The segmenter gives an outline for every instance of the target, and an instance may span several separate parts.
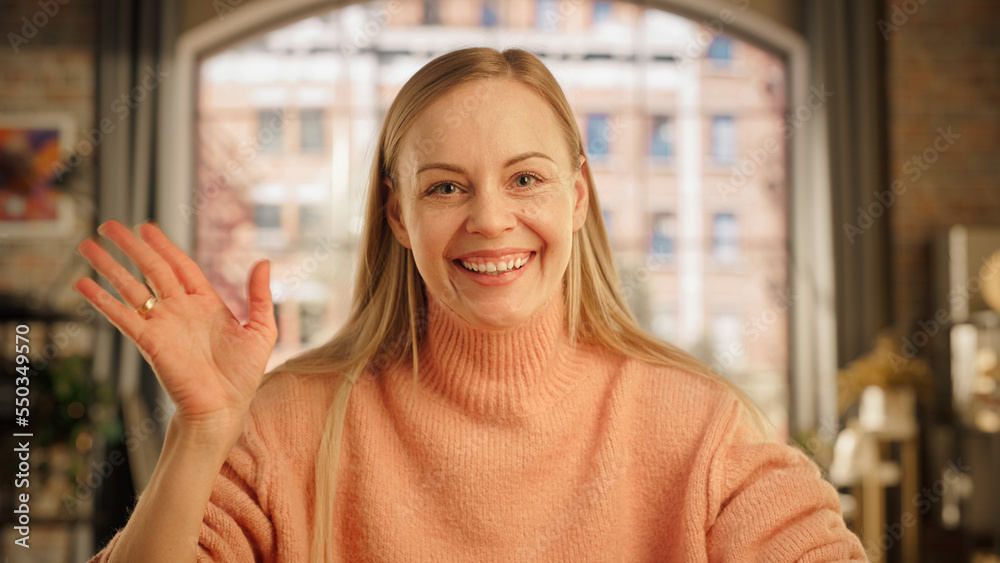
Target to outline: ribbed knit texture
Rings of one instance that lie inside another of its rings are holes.
[[[332,541],[343,561],[566,561],[732,561],[867,561],[859,541],[843,524],[836,493],[809,459],[788,445],[755,441],[736,395],[722,385],[684,371],[652,365],[589,346],[571,347],[565,327],[562,295],[557,295],[521,328],[499,332],[478,331],[436,300],[430,299],[427,332],[420,351],[420,378],[414,386],[410,364],[361,378],[353,387],[347,411]],[[253,402],[250,424],[219,475],[202,527],[199,562],[308,561],[315,489],[313,471],[325,415],[335,390],[330,378],[280,375],[262,388]],[[105,561],[117,537],[92,561]]]

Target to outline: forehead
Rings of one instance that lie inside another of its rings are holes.
[[[430,162],[447,162],[469,169],[480,167],[501,166],[511,156],[533,151],[543,152],[564,165],[566,145],[556,114],[546,101],[527,85],[511,80],[478,80],[457,87],[437,99],[419,115],[402,139],[400,147],[400,173],[411,177],[421,165]]]

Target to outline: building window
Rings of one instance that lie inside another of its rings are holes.
[[[711,336],[713,351],[712,367],[718,370],[724,374],[741,368],[743,363],[743,346],[741,328],[741,320],[738,315],[729,313],[715,314],[711,321]]]
[[[650,155],[656,160],[664,161],[669,160],[673,157],[674,153],[673,138],[674,140],[674,122],[669,116],[654,116],[652,126],[650,148]]]
[[[282,146],[283,112],[279,109],[269,108],[267,109],[262,109],[258,111],[258,133],[257,137],[259,144],[259,151],[269,153],[276,153],[281,152]]]
[[[357,262],[356,238],[364,221],[351,187],[368,173],[357,147],[347,142],[343,160],[333,153],[341,133],[369,136],[385,112],[378,104],[352,105],[351,99],[334,95],[339,87],[369,97],[397,90],[414,70],[440,52],[461,48],[471,35],[513,25],[534,29],[532,42],[566,89],[599,192],[606,227],[637,317],[645,329],[688,348],[712,338],[713,313],[738,313],[744,323],[762,314],[772,282],[787,286],[789,245],[786,221],[759,222],[738,206],[717,202],[718,183],[750,153],[752,129],[777,130],[786,118],[787,60],[729,33],[715,43],[704,22],[655,9],[652,3],[563,0],[472,0],[463,14],[450,9],[467,3],[455,0],[414,0],[412,18],[401,13],[384,22],[385,0],[330,3],[330,10],[220,48],[198,61],[196,126],[189,142],[198,147],[196,178],[215,179],[236,161],[243,171],[218,184],[221,195],[215,201],[237,202],[248,212],[233,215],[231,205],[205,205],[193,216],[200,266],[214,279],[226,279],[227,256],[271,257],[274,287],[282,286],[284,342],[271,357],[271,368],[304,348],[298,342],[301,303],[324,308],[322,326],[335,330],[349,315],[350,276],[338,275],[343,265]],[[745,338],[744,372],[755,380],[781,385],[788,372],[788,332],[775,329],[755,342]],[[789,189],[785,151],[777,151],[767,162],[777,173],[739,188],[769,215],[787,217]],[[349,71],[338,78],[328,71],[332,48],[344,47],[338,37],[359,48],[379,50],[377,56],[351,58]],[[284,281],[295,274],[289,269],[310,261],[319,238],[335,246],[295,291]],[[702,38],[699,70],[678,75],[687,45]],[[219,291],[234,311],[245,304],[245,286],[231,283]],[[682,92],[690,92],[693,105],[704,109],[688,125],[679,109]],[[787,406],[785,396],[754,396],[770,412],[780,413]],[[735,91],[757,92],[736,105],[716,105]],[[727,292],[709,289],[734,284],[748,298],[736,300]],[[366,37],[341,37],[345,26],[361,29],[368,22]],[[306,280],[327,287],[307,298],[301,292]],[[220,229],[257,236],[214,237]],[[241,150],[248,141],[259,154],[255,160]],[[713,225],[715,212],[734,214]],[[648,81],[634,81],[646,69]],[[731,58],[730,68],[714,66]],[[685,228],[688,213],[697,220]]]
[[[609,134],[608,114],[591,114],[587,116],[587,152],[589,156],[598,157],[602,157],[609,154],[608,140]]]
[[[611,2],[607,1],[594,1],[593,22],[596,24],[604,22],[611,21],[612,17],[612,9]]]
[[[497,4],[497,0],[484,0],[481,20],[483,27],[496,27],[499,23],[499,9]]]
[[[711,128],[711,158],[715,164],[723,165],[732,164],[736,156],[736,135],[734,118],[729,115],[718,115],[712,117]]]
[[[323,109],[303,109],[300,113],[300,148],[303,153],[321,153],[324,148],[324,128],[323,119],[324,113]]]
[[[299,334],[301,343],[307,343],[310,337],[318,333],[322,330],[322,320],[324,309],[323,304],[317,303],[304,303],[299,305]]]
[[[254,204],[254,221],[257,227],[263,229],[279,229],[281,226],[281,209],[279,205],[263,204]]]
[[[439,25],[441,24],[439,0],[426,0],[423,2],[424,10],[423,25]]]
[[[536,11],[536,28],[543,30],[554,30],[558,28],[559,15],[558,8],[558,0],[537,0]]]
[[[319,236],[330,229],[326,216],[322,207],[318,205],[304,205],[299,208],[299,238],[304,239],[311,237]]]
[[[652,216],[652,235],[650,249],[650,253],[657,258],[672,258],[675,252],[676,234],[676,215],[673,213],[657,213]]]
[[[733,43],[731,39],[723,36],[716,36],[710,45],[707,52],[707,57],[711,60],[714,65],[722,67],[729,66],[732,60]]]
[[[726,264],[734,263],[739,256],[739,229],[736,217],[731,213],[718,213],[713,216],[712,227],[712,256],[717,263]]]

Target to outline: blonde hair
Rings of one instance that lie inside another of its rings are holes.
[[[353,384],[367,370],[377,373],[411,359],[414,379],[418,378],[418,344],[426,325],[424,287],[410,251],[395,239],[385,215],[388,194],[382,179],[396,177],[401,140],[411,124],[433,101],[465,82],[511,79],[529,86],[551,106],[560,123],[574,165],[581,166],[577,155],[586,156],[573,112],[554,77],[537,57],[521,49],[467,48],[442,55],[426,64],[403,86],[390,107],[382,127],[370,175],[358,269],[350,313],[345,324],[330,341],[285,362],[270,372],[265,380],[280,372],[339,378],[339,385],[327,415],[316,464],[316,498],[310,561],[334,561],[331,542],[336,481],[347,402]],[[588,166],[585,172],[590,201],[584,226],[574,233],[571,256],[563,284],[567,327],[571,341],[592,343],[647,362],[693,372],[727,386],[740,398],[753,425],[763,434],[769,427],[759,408],[734,385],[685,352],[646,333],[631,314],[619,288],[620,283],[592,176]]]

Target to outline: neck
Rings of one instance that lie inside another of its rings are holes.
[[[521,325],[503,330],[488,330],[475,327],[442,302],[428,293],[427,334],[421,345],[420,360],[420,379],[436,394],[441,395],[471,416],[492,418],[508,416],[525,416],[543,407],[565,393],[582,372],[571,365],[573,356],[566,327],[563,293],[559,292],[554,295],[537,311]]]

